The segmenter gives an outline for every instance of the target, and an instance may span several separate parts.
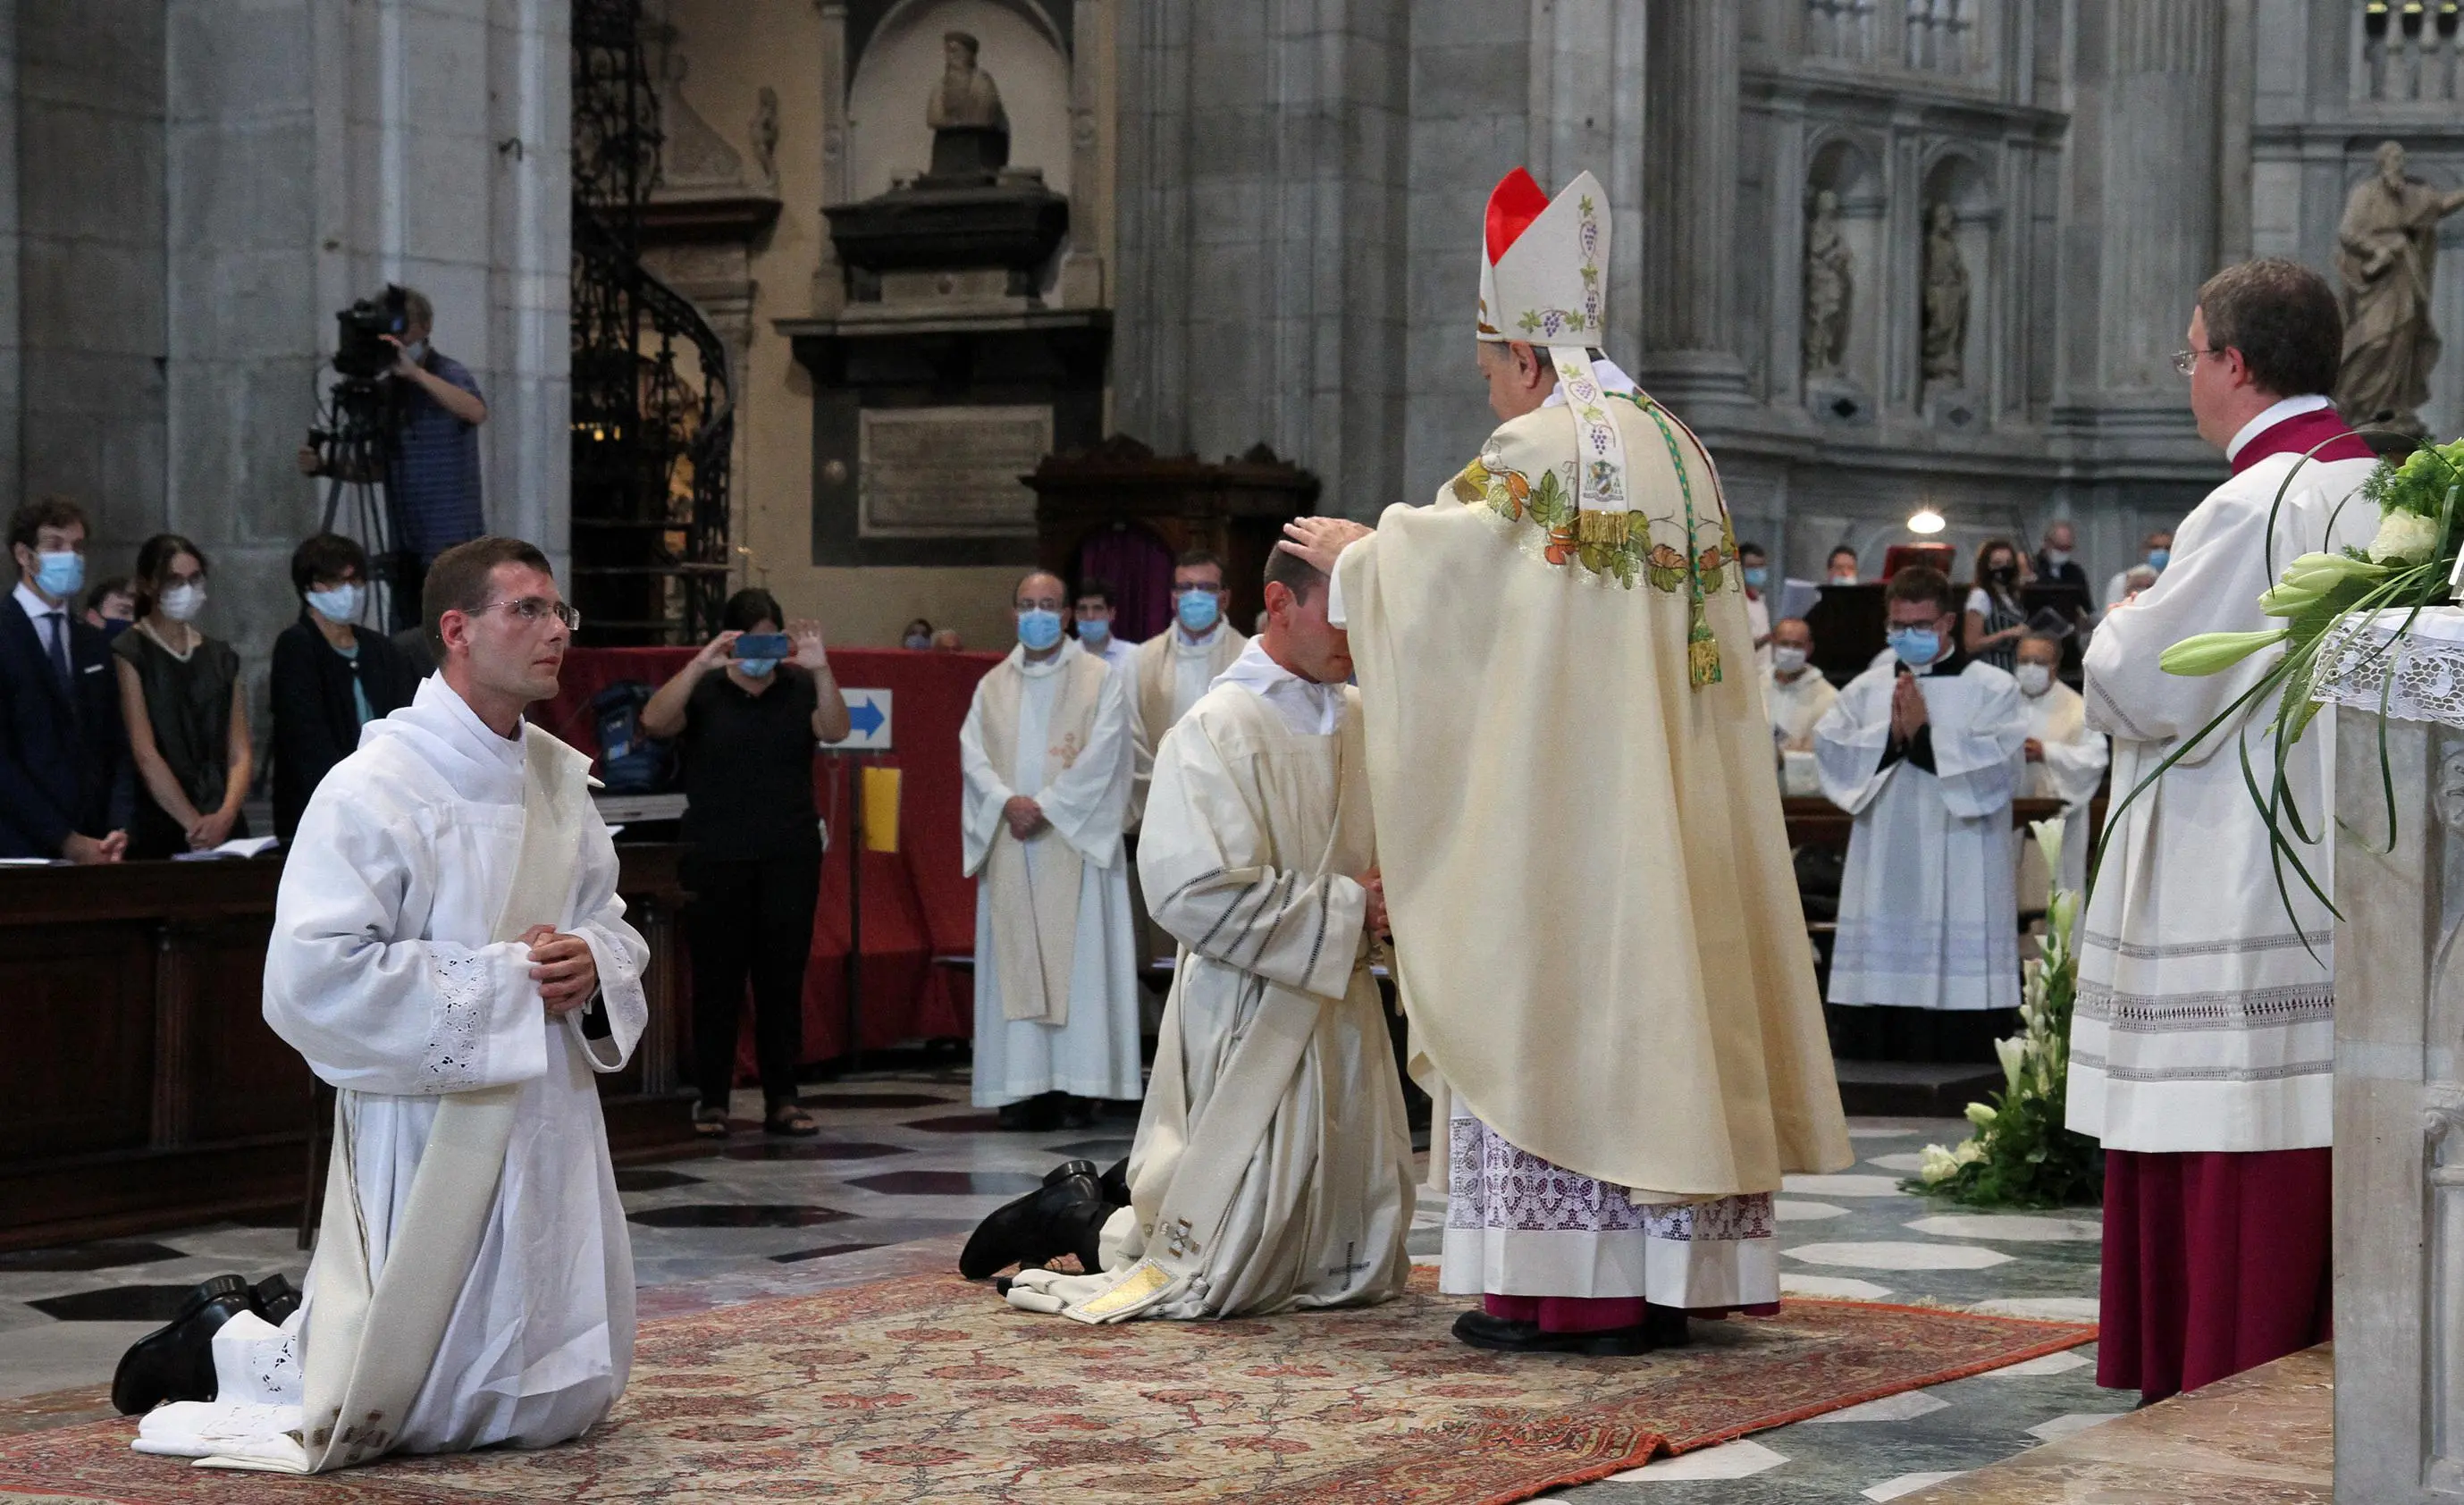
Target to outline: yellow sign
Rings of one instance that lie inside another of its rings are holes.
[[[895,767],[866,766],[861,769],[861,789],[864,849],[875,852],[896,852],[899,849],[899,824],[901,770]]]

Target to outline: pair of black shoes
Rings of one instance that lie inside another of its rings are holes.
[[[1627,1327],[1576,1333],[1545,1333],[1537,1323],[1497,1317],[1478,1309],[1463,1312],[1452,1327],[1454,1337],[1471,1346],[1497,1351],[1520,1353],[1564,1353],[1596,1357],[1635,1357],[1660,1349],[1684,1346],[1690,1341],[1687,1314],[1680,1308],[1646,1306],[1644,1323]]]
[[[1102,1105],[1098,1100],[1053,1091],[1001,1106],[997,1112],[998,1127],[1007,1132],[1046,1132],[1056,1129],[1075,1129],[1094,1127],[1100,1116]]]
[[[219,1391],[211,1349],[212,1338],[229,1319],[246,1311],[278,1327],[300,1305],[300,1292],[279,1273],[251,1286],[244,1276],[228,1274],[204,1281],[187,1295],[170,1324],[140,1339],[121,1357],[111,1390],[114,1406],[122,1414],[139,1415],[169,1401],[212,1401]]]
[[[1101,1268],[1098,1247],[1102,1228],[1115,1208],[1129,1205],[1125,1160],[1099,1175],[1092,1162],[1073,1159],[1046,1174],[1042,1186],[987,1216],[971,1236],[960,1256],[959,1269],[963,1277],[979,1281],[1009,1267],[1036,1268],[1066,1254],[1076,1254],[1084,1271],[1092,1274]]]

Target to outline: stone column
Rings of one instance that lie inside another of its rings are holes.
[[[2101,211],[2099,386],[2115,394],[2148,393],[2176,414],[2181,407],[2181,380],[2168,364],[2174,334],[2187,323],[2191,296],[2213,268],[2216,252],[2217,89],[2222,34],[2221,9],[2211,0],[2115,0],[2105,11],[2104,191]]]
[[[25,498],[21,484],[21,436],[19,420],[22,407],[20,311],[20,215],[18,156],[17,0],[0,0],[0,512],[11,511]]]
[[[1707,404],[1750,404],[1747,370],[1738,349],[1735,223],[1737,218],[1741,9],[1730,0],[1650,0],[1644,107],[1644,215],[1648,237],[1642,267],[1644,352],[1639,379],[1657,394],[1687,411]]]
[[[2338,839],[2335,895],[2338,900],[2334,1195],[2336,1367],[2336,1498],[2392,1505],[2453,1499],[2464,1490],[2464,957],[2453,954],[2464,909],[2464,730],[2425,721],[2389,720],[2385,739],[2398,807],[2390,841],[2374,711],[2335,708],[2339,747],[2337,815],[2351,828]]]
[[[1072,45],[1069,88],[1070,196],[1068,240],[1060,264],[1056,301],[1067,308],[1103,306],[1108,295],[1103,249],[1109,231],[1110,194],[1103,180],[1103,133],[1099,113],[1103,93],[1103,68],[1111,45],[1111,32],[1105,0],[1076,0],[1072,17]]]

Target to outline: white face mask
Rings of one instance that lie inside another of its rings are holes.
[[[1791,646],[1775,646],[1771,649],[1773,667],[1779,674],[1793,675],[1802,671],[1806,666],[1808,654],[1806,650]]]
[[[2033,697],[2043,695],[2050,687],[2053,673],[2047,665],[2035,662],[2023,662],[2016,666],[2013,673],[2019,686],[2026,695]]]
[[[2045,562],[2052,567],[2057,569],[2066,564],[2072,556],[2068,549],[2060,549],[2048,546],[2044,551]]]
[[[200,613],[207,599],[207,591],[202,584],[189,583],[174,587],[163,593],[159,603],[162,612],[172,621],[184,623],[191,621]]]

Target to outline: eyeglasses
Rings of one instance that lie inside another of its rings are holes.
[[[2178,374],[2188,377],[2193,373],[2197,359],[2204,356],[2221,356],[2229,352],[2218,349],[2187,349],[2173,353],[2171,360],[2172,364]]]
[[[561,622],[569,631],[578,631],[582,618],[578,610],[569,604],[561,601],[552,602],[543,597],[533,596],[514,600],[492,602],[480,609],[482,613],[505,607],[526,626],[538,626],[552,616]]]

